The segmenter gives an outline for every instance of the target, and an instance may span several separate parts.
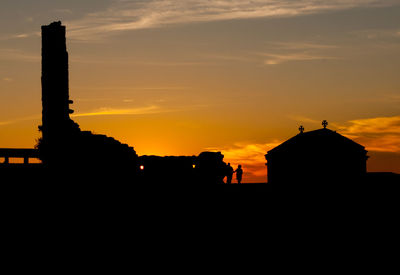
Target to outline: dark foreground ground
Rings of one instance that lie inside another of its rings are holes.
[[[132,177],[130,174],[106,173],[101,174],[101,171],[93,171],[90,173],[70,171],[66,170],[60,171],[51,171],[38,164],[23,165],[23,164],[4,165],[0,164],[0,179],[3,187],[28,186],[52,186],[55,188],[65,186],[78,186],[91,188],[95,186],[115,187],[141,189],[155,191],[158,189],[165,191],[167,189],[182,189],[182,191],[194,189],[200,190],[203,188],[217,191],[248,192],[262,192],[293,191],[298,192],[302,190],[309,193],[313,189],[321,191],[352,190],[384,190],[388,191],[397,189],[400,184],[400,174],[388,173],[367,173],[367,175],[356,182],[352,181],[342,181],[328,182],[329,179],[321,179],[317,183],[311,184],[305,181],[295,180],[293,182],[277,183],[272,184],[268,183],[244,183],[240,185],[235,182],[231,184],[222,183],[218,184],[206,181],[194,184],[195,180],[190,178],[180,183],[174,182],[174,178],[151,182],[138,178]]]
[[[186,183],[166,182],[147,182],[133,181],[129,178],[112,174],[104,177],[96,177],[92,175],[77,174],[61,172],[49,173],[41,166],[32,165],[28,167],[19,165],[11,167],[0,167],[0,192],[1,200],[13,203],[18,201],[23,204],[37,205],[45,202],[49,205],[67,205],[72,208],[87,205],[97,205],[120,206],[127,210],[135,204],[135,208],[140,209],[146,206],[150,208],[160,206],[167,207],[173,205],[180,207],[187,205],[201,205],[207,207],[210,203],[237,200],[238,203],[259,204],[263,207],[267,206],[294,207],[306,205],[325,205],[332,207],[343,208],[347,205],[375,205],[400,202],[400,175],[388,173],[372,173],[359,182],[330,182],[322,181],[312,185],[308,182],[297,182],[273,184],[264,183],[252,184],[214,184],[207,182],[203,182],[195,184],[188,179]]]
[[[377,242],[391,244],[398,233],[397,229],[400,195],[399,181],[375,181],[359,183],[345,183],[328,184],[324,182],[317,186],[311,186],[306,183],[285,186],[268,184],[212,185],[208,183],[193,185],[190,181],[183,185],[171,183],[144,184],[107,178],[100,181],[84,175],[70,176],[63,174],[44,175],[39,169],[24,173],[0,174],[1,179],[0,192],[1,218],[4,239],[10,240],[12,251],[26,251],[27,246],[31,248],[29,255],[36,255],[45,242],[52,244],[46,250],[56,258],[60,258],[55,249],[72,251],[71,255],[87,259],[88,255],[107,255],[119,252],[131,261],[132,255],[146,255],[151,260],[147,266],[154,264],[155,254],[160,253],[161,258],[172,257],[170,263],[182,262],[182,256],[176,257],[175,250],[193,259],[193,250],[203,253],[216,253],[216,258],[221,257],[221,248],[237,247],[238,243],[250,245],[254,248],[239,251],[233,257],[248,253],[270,250],[275,254],[279,251],[270,248],[274,241],[283,252],[292,251],[293,247],[298,247],[296,254],[304,254],[312,242],[317,243],[316,254],[326,257],[321,251],[337,247],[342,255],[347,252],[353,257],[352,252],[345,247],[357,241],[356,246],[365,249]],[[383,176],[374,175],[375,180]],[[311,265],[316,264],[313,256]],[[390,229],[396,233],[389,235]]]
[[[292,267],[297,270],[330,270],[342,263],[341,271],[349,269],[348,263],[354,263],[358,271],[361,265],[367,267],[386,251],[395,259],[398,236],[398,220],[400,191],[398,178],[382,180],[383,175],[373,175],[368,182],[356,183],[341,183],[329,184],[323,181],[317,186],[297,182],[286,186],[266,184],[212,185],[206,182],[200,185],[159,182],[152,184],[134,183],[123,178],[94,178],[89,175],[48,174],[36,167],[31,170],[0,170],[0,201],[4,262],[10,263],[14,269],[24,266],[30,270],[38,269],[65,270],[75,263],[74,271],[86,264],[89,271],[96,267],[104,272],[106,264],[114,274],[123,261],[133,270],[158,268],[184,271],[195,270],[203,266],[215,268],[213,259],[226,267],[229,261],[221,261],[225,256],[235,260],[251,255],[251,263],[257,262],[265,267],[277,262],[280,268]],[[363,262],[355,262],[356,257],[362,258]],[[372,256],[370,261],[363,255]],[[383,264],[379,264],[380,272]],[[231,266],[236,269],[236,263]]]
[[[115,204],[124,203],[130,203],[151,202],[155,205],[160,204],[169,205],[181,201],[189,204],[193,202],[206,203],[207,201],[222,200],[226,198],[235,198],[248,199],[255,198],[254,202],[280,202],[285,201],[289,204],[306,204],[314,201],[323,204],[329,201],[337,205],[337,202],[350,203],[396,202],[400,200],[400,175],[391,173],[368,173],[367,177],[357,182],[329,182],[322,180],[318,183],[300,182],[281,183],[271,184],[266,183],[250,184],[215,184],[208,182],[193,183],[190,179],[183,183],[168,181],[147,182],[135,181],[125,175],[109,174],[99,177],[93,174],[73,173],[62,171],[51,173],[40,165],[15,165],[6,167],[0,165],[0,194],[4,200],[21,199],[25,201],[55,200],[55,204],[63,200],[74,201],[78,204],[87,202],[100,203],[115,202]]]

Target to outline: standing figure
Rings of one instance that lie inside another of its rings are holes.
[[[238,168],[235,171],[236,175],[236,178],[238,182],[238,184],[241,184],[242,179],[243,171],[241,167],[243,166],[239,165],[238,164]]]
[[[231,184],[234,171],[232,166],[230,164],[229,162],[226,168],[226,174],[227,180],[227,184]]]

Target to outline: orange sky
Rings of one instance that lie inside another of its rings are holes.
[[[318,1],[300,0],[295,2],[262,0],[254,1],[227,0],[202,2],[197,0],[183,1],[119,1],[115,0],[87,1],[58,1],[42,0],[33,2],[2,0],[0,12],[0,147],[33,147],[39,135],[37,128],[41,119],[40,52],[40,26],[60,19],[67,27],[68,49],[70,56],[70,95],[74,102],[74,118],[83,129],[109,135],[134,147],[138,154],[175,155],[196,155],[205,150],[219,150],[225,155],[225,162],[244,165],[244,182],[266,182],[265,152],[295,135],[300,124],[308,130],[321,129],[321,121],[327,119],[330,127],[364,145],[369,152],[368,171],[400,171],[400,79],[398,75],[400,67],[400,6],[398,1]]]

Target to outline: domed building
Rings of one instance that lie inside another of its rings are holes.
[[[300,133],[286,141],[269,151],[265,156],[267,161],[268,177],[268,183],[282,183],[292,185],[300,182],[305,183],[344,182],[356,181],[366,175],[367,152],[363,146],[340,134],[327,128],[328,122],[322,121],[323,128],[314,131],[304,132],[302,125],[299,129]]]

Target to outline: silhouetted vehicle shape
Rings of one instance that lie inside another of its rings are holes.
[[[217,184],[224,184],[223,180],[226,174],[226,165],[223,161],[224,156],[219,152],[203,152],[196,158],[195,171],[195,175],[196,181],[200,183]]]
[[[323,184],[329,182],[345,182],[358,181],[366,175],[366,162],[368,158],[367,152],[363,146],[341,135],[335,131],[330,130],[326,128],[328,122],[324,121],[323,124],[324,128],[308,132],[304,132],[304,127],[299,127],[300,133],[271,150],[265,156],[267,161],[268,179],[268,184],[278,184],[296,185],[303,183]]]

